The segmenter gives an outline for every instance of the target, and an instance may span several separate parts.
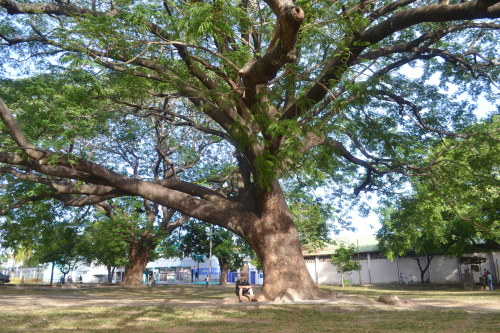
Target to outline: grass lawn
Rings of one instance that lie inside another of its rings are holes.
[[[2,296],[9,295],[20,300],[33,296],[38,297],[71,298],[76,300],[80,297],[108,298],[112,300],[135,298],[153,301],[160,299],[187,301],[204,299],[208,301],[235,295],[232,288],[215,288],[211,289],[187,286],[163,286],[156,288],[140,288],[136,289],[120,288],[58,289],[0,288],[0,332],[7,332],[32,331],[30,332],[76,330],[80,332],[250,332],[438,332],[500,332],[500,312],[492,313],[469,313],[463,310],[416,310],[401,308],[390,308],[384,309],[348,304],[286,305],[265,305],[254,302],[250,305],[225,307],[175,306],[156,305],[144,307],[101,307],[91,306],[87,307],[71,306],[66,307],[16,306],[2,307],[1,302]],[[439,288],[434,286],[422,290],[399,288],[395,294],[405,298],[430,298],[438,293],[440,299],[470,297],[471,293],[453,289]],[[393,286],[383,286],[371,287],[347,287],[346,288],[328,287],[323,288],[340,290],[347,294],[374,298],[394,291]],[[500,299],[500,293],[495,291],[490,296]]]
[[[39,287],[33,285],[32,287],[18,288],[11,286],[7,286],[0,289],[0,296],[5,289],[9,295],[30,296],[43,296],[48,295],[61,296],[65,296],[77,298],[100,297],[121,299],[122,298],[144,300],[156,300],[160,298],[172,300],[190,300],[211,299],[215,300],[220,299],[234,295],[234,287],[220,287],[206,288],[201,286],[183,285],[163,285],[152,288],[148,287],[128,288],[122,288],[118,286],[107,286],[88,288],[79,288],[71,289]]]
[[[401,285],[395,284],[393,285],[356,285],[343,288],[338,286],[319,286],[325,290],[334,290],[355,296],[360,296],[371,299],[377,300],[380,295],[387,294],[394,294],[400,298],[415,299],[442,299],[460,301],[466,301],[471,299],[498,300],[500,303],[500,294],[498,290],[490,291],[465,291],[461,285],[436,285],[432,284],[428,285]]]

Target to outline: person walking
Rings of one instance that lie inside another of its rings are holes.
[[[493,291],[493,279],[492,275],[488,270],[487,273],[486,277],[487,283],[490,289],[490,291]]]
[[[209,276],[207,275],[205,279],[206,284],[206,288],[208,288],[209,282]]]
[[[156,278],[157,280],[156,272],[153,272],[152,278],[151,285],[152,286],[154,287],[156,284]]]

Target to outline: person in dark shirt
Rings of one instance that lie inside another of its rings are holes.
[[[236,287],[235,292],[236,294],[239,298],[239,302],[242,302],[242,296],[247,295],[249,294],[252,302],[257,302],[257,301],[254,297],[252,288],[250,284],[246,279],[246,275],[242,273],[241,278],[241,279],[236,282]]]

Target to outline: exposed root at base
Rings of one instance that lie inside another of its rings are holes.
[[[277,303],[282,303],[306,300],[333,299],[339,298],[345,296],[341,292],[333,291],[329,292],[319,289],[313,291],[309,291],[304,289],[298,289],[288,288],[284,294],[276,297],[271,301]]]

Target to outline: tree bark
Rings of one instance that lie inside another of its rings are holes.
[[[220,261],[219,259],[220,270],[221,268],[220,275],[219,284],[221,285],[225,285],[227,284],[228,268],[227,260],[223,259],[221,259]]]
[[[55,264],[56,263],[52,262],[52,266],[51,277],[50,283],[52,286],[53,282],[53,280],[54,270]]]
[[[259,299],[272,300],[281,295],[289,288],[305,290],[311,299],[328,296],[318,288],[307,269],[302,253],[298,232],[278,182],[268,191],[263,190],[256,198],[262,198],[258,203],[260,213],[260,218],[247,225],[242,235],[251,245],[255,251],[262,265],[265,277],[263,289]]]
[[[129,260],[129,262],[125,269],[125,276],[122,285],[125,286],[135,286],[142,285],[142,276],[147,265],[151,259],[151,255],[150,251],[156,247],[149,242],[136,242],[131,245]]]
[[[109,265],[107,266],[108,276],[108,283],[112,283],[111,268],[111,266]]]

